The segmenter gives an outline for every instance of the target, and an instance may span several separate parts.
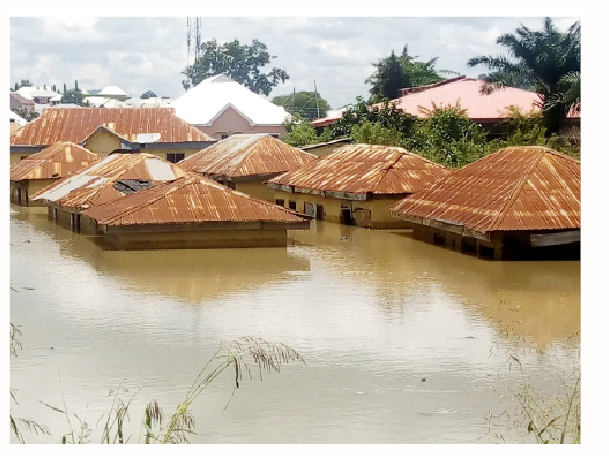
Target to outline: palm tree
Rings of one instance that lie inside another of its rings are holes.
[[[522,25],[512,33],[501,35],[496,42],[507,49],[509,57],[501,56],[496,57],[486,56],[475,57],[468,61],[468,66],[472,67],[481,64],[486,65],[492,72],[484,79],[487,83],[484,88],[484,92],[489,93],[495,89],[507,86],[532,87],[541,97],[544,123],[549,133],[558,132],[560,123],[575,103],[579,104],[579,76],[581,69],[581,29],[579,21],[575,22],[566,33],[559,32],[551,19],[546,17],[542,31],[533,31]]]

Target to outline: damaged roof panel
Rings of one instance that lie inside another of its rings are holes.
[[[86,210],[83,214],[96,220],[98,224],[113,225],[179,224],[213,222],[278,222],[299,224],[306,221],[295,212],[232,190],[213,181],[199,176],[189,176],[172,182],[164,183],[109,203]]]
[[[178,179],[189,174],[177,166],[151,154],[139,153],[141,154],[112,154],[75,176],[75,181],[62,180],[33,195],[32,200],[45,200],[54,202],[62,206],[76,208],[95,205],[118,198],[125,194],[114,187],[113,183],[119,180],[128,180],[149,181],[155,183]],[[158,161],[168,166],[170,171],[164,169],[161,174],[156,167],[152,165],[154,172],[150,172],[149,162]],[[85,185],[96,179],[93,185]],[[129,192],[134,191],[132,187]]]

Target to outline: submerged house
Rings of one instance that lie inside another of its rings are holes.
[[[288,210],[230,189],[204,177],[191,175],[171,182],[167,182],[84,211],[82,216],[88,218],[107,243],[118,249],[127,250],[186,248],[287,247],[287,230],[309,229],[309,221]]]
[[[231,188],[256,197],[270,201],[274,199],[273,191],[266,186],[265,181],[282,173],[297,169],[315,160],[316,156],[302,151],[266,134],[238,134],[222,140],[179,163],[180,167],[188,171],[194,172],[213,179]]]
[[[175,165],[154,155],[143,153],[138,154],[112,154],[95,164],[70,177],[64,179],[31,196],[32,201],[38,201],[49,207],[49,216],[64,226],[68,226],[75,231],[95,231],[95,227],[81,222],[80,214],[85,209],[117,199],[163,182],[175,180],[188,174]]]
[[[175,111],[171,108],[150,109],[146,108],[126,108],[122,109],[104,108],[66,108],[44,110],[41,116],[10,136],[11,163],[38,152],[44,148],[61,141],[69,141],[82,145],[92,152],[101,156],[107,156],[115,150],[121,150],[126,152],[143,150],[169,161],[176,162],[214,143],[213,139],[175,115]]]
[[[556,252],[575,257],[579,256],[581,217],[580,189],[581,179],[581,165],[579,161],[545,147],[527,146],[502,149],[462,168],[439,180],[431,186],[399,202],[392,210],[396,217],[410,223],[417,238],[463,251],[475,252],[479,256],[488,256],[497,260],[532,257],[545,253]]]
[[[101,157],[76,144],[69,142],[60,142],[42,151],[16,163],[10,166],[11,202],[18,205],[42,205],[38,202],[31,202],[29,197],[55,182],[59,179],[73,175],[87,167],[102,160]]]
[[[275,203],[308,215],[317,219],[370,228],[402,228],[404,223],[392,217],[388,208],[409,194],[419,191],[437,179],[448,174],[449,170],[418,155],[413,154],[402,148],[361,144],[354,144],[341,147],[331,154],[291,172],[286,173],[268,181],[267,185],[275,190]]]
[[[234,134],[246,134],[265,133],[278,138],[284,136],[286,132],[283,123],[290,116],[287,111],[225,75],[216,75],[204,80],[171,103],[176,110],[177,115],[218,141]]]

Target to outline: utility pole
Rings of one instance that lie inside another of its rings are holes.
[[[317,108],[317,118],[320,118],[319,104],[319,100],[317,90],[316,83],[314,79],[314,84],[315,96]]]

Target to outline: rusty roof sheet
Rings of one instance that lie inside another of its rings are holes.
[[[163,183],[105,204],[88,209],[83,214],[94,219],[100,224],[114,225],[177,224],[215,222],[267,222],[300,223],[306,221],[293,211],[230,189],[211,180],[194,174],[169,183]]]
[[[23,127],[16,122],[11,122],[10,125],[10,131],[9,135],[11,135]]]
[[[183,169],[208,175],[235,177],[286,172],[296,169],[316,159],[317,157],[287,144],[280,140],[265,134],[235,134],[183,160],[179,164]]]
[[[70,142],[61,142],[42,150],[41,152],[34,154],[19,162],[11,165],[10,172],[10,180],[16,181],[30,179],[46,179],[61,178],[73,175],[78,172],[87,167],[102,160],[101,157],[78,145]]]
[[[539,230],[579,229],[581,225],[580,182],[581,162],[548,148],[527,146],[502,149],[462,168],[437,181],[429,187],[402,200],[391,209],[395,216],[417,217],[460,225],[468,229],[482,232],[522,230],[528,231]]]
[[[392,194],[412,193],[421,189],[437,179],[451,173],[443,166],[432,162],[403,148],[361,144],[354,144],[340,147],[327,156],[293,171],[281,175],[268,181],[274,184],[285,185],[322,191],[345,192],[359,194],[363,193]]]
[[[113,185],[117,180],[128,180],[133,179],[150,181],[155,183],[178,179],[188,174],[176,165],[151,154],[141,153],[139,154],[112,154],[101,161],[75,175],[62,180],[33,195],[32,199],[53,202],[61,206],[75,208],[84,208],[96,205],[122,197],[123,193],[118,191]]]
[[[214,140],[210,136],[176,116],[173,108],[65,108],[43,110],[42,115],[13,134],[10,139],[10,145],[50,145],[60,141],[71,141],[79,144],[84,140],[101,125],[105,126],[119,135],[131,141],[135,141],[138,134],[143,133],[161,133],[161,138],[158,142],[177,142],[210,141]]]

